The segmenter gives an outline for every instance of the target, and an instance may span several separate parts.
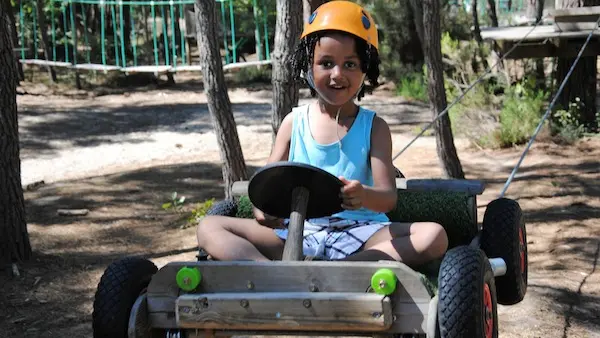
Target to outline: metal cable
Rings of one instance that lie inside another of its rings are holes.
[[[596,22],[595,26],[589,34],[585,42],[581,48],[576,58],[562,82],[559,88],[537,127],[534,133],[530,139],[524,151],[515,167],[514,167],[501,192],[498,198],[502,198],[505,194],[517,171],[542,127],[544,122],[547,118],[552,110],[552,109],[556,103],[558,98],[565,86],[579,60],[597,28],[600,23],[600,17]]]
[[[506,53],[493,65],[490,67],[476,80],[460,95],[449,105],[429,123],[429,125],[425,128],[414,138],[399,152],[392,158],[392,161],[399,157],[402,153],[412,145],[419,137],[423,135],[425,131],[429,129],[439,118],[443,116],[456,104],[476,85],[483,80],[484,76],[490,73],[493,68],[494,68],[516,49],[524,40],[543,20],[547,15],[546,15],[535,23],[525,36],[524,36]]]

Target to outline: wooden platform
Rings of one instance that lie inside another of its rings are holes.
[[[505,58],[507,59],[537,58],[544,57],[575,57],[591,32],[592,38],[582,56],[595,56],[600,55],[600,31],[596,23],[600,17],[600,6],[587,7],[552,10],[547,12],[553,19],[553,23],[549,25],[508,27],[481,27],[481,35],[484,40],[495,41],[500,47],[502,55],[508,53],[516,43],[522,42]]]

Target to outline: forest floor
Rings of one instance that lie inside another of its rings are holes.
[[[21,275],[15,278],[4,272],[0,273],[0,337],[91,337],[91,313],[95,289],[101,275],[109,263],[123,255],[144,255],[160,266],[174,260],[194,260],[197,252],[194,228],[185,226],[190,210],[198,203],[223,196],[219,153],[201,85],[194,81],[170,87],[150,86],[118,90],[98,89],[82,91],[50,88],[37,82],[23,82],[19,88],[18,103],[21,143],[22,173],[29,233],[33,250],[32,259],[19,266]],[[598,264],[600,245],[600,137],[587,137],[572,145],[560,145],[541,139],[534,144],[506,194],[520,203],[526,219],[529,256],[529,284],[526,298],[515,306],[499,306],[500,337],[600,337],[600,274]],[[271,143],[270,112],[270,91],[267,85],[250,88],[231,88],[230,95],[244,156],[251,172],[265,163]],[[465,139],[456,138],[455,143],[467,178],[485,181],[487,191],[477,200],[480,221],[487,204],[497,197],[524,147],[495,150],[475,148]],[[362,104],[377,111],[391,126],[395,154],[414,137],[416,129],[431,120],[427,105],[405,100],[383,89],[366,97]],[[394,162],[408,178],[441,177],[434,138],[424,135]],[[160,205],[169,201],[173,191],[187,198],[180,211],[163,210]],[[86,216],[57,216],[57,209],[89,209]],[[309,99],[304,92],[301,104]]]

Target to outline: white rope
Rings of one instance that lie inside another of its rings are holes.
[[[527,37],[543,20],[547,15],[546,15],[533,25],[531,29],[506,53],[492,66],[490,67],[476,80],[460,95],[437,116],[414,138],[399,152],[394,156],[392,160],[394,160],[397,158],[405,151],[435,123],[439,118],[443,116],[456,104],[476,85],[484,79],[484,77],[492,71],[498,65],[520,45]]]
[[[559,96],[563,90],[575,67],[581,57],[591,38],[596,29],[600,23],[600,17],[596,22],[595,26],[589,34],[584,44],[581,48],[576,58],[562,82],[559,88],[537,127],[534,133],[530,139],[524,151],[515,167],[514,167],[501,192],[499,198],[505,197],[504,196],[517,171],[542,127],[544,122],[547,118],[555,105]]]

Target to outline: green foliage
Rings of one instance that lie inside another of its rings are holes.
[[[242,68],[237,71],[234,76],[234,81],[239,84],[265,83],[267,84],[271,83],[271,67],[265,66],[259,66],[255,67],[248,67]]]
[[[215,199],[213,198],[211,199],[206,200],[203,202],[199,203],[192,209],[191,214],[186,225],[187,226],[192,226],[197,223],[205,216],[208,211],[213,205],[215,203]]]
[[[253,218],[254,216],[253,211],[253,207],[249,197],[244,195],[239,198],[238,203],[238,207],[236,215],[236,217],[243,218]]]
[[[556,137],[559,142],[569,144],[573,143],[584,135],[586,127],[581,123],[581,113],[584,103],[577,97],[574,102],[571,102],[567,110],[561,109],[556,110],[552,115],[553,119],[552,132]],[[600,117],[600,114],[596,115]]]
[[[185,202],[185,198],[186,197],[182,196],[178,198],[177,192],[173,192],[171,196],[171,200],[168,202],[162,204],[162,209],[166,210],[173,209],[180,210]]]
[[[507,89],[500,114],[500,127],[498,135],[498,140],[501,147],[511,146],[524,143],[529,140],[540,121],[548,94],[544,91],[535,89],[535,84],[534,80],[527,80],[517,83]]]
[[[408,99],[412,99],[425,102],[428,101],[428,97],[427,86],[423,73],[413,72],[402,77],[397,85],[397,94],[403,97]]]
[[[420,42],[415,28],[412,10],[408,1],[368,0],[359,0],[357,2],[365,7],[372,15],[378,27],[380,44],[381,74],[384,78],[398,83],[405,76],[419,70],[422,65],[424,60]]]
[[[455,100],[460,99],[450,109],[448,113],[455,134],[465,135],[474,142],[481,145],[487,143],[488,134],[493,131],[494,123],[497,118],[496,109],[499,99],[494,94],[498,80],[492,75],[467,91],[470,85],[481,76],[480,72],[483,71],[481,55],[488,55],[489,51],[487,47],[478,45],[474,40],[463,41],[453,38],[450,33],[442,33],[441,47],[445,65],[445,86],[448,104],[452,104]]]

